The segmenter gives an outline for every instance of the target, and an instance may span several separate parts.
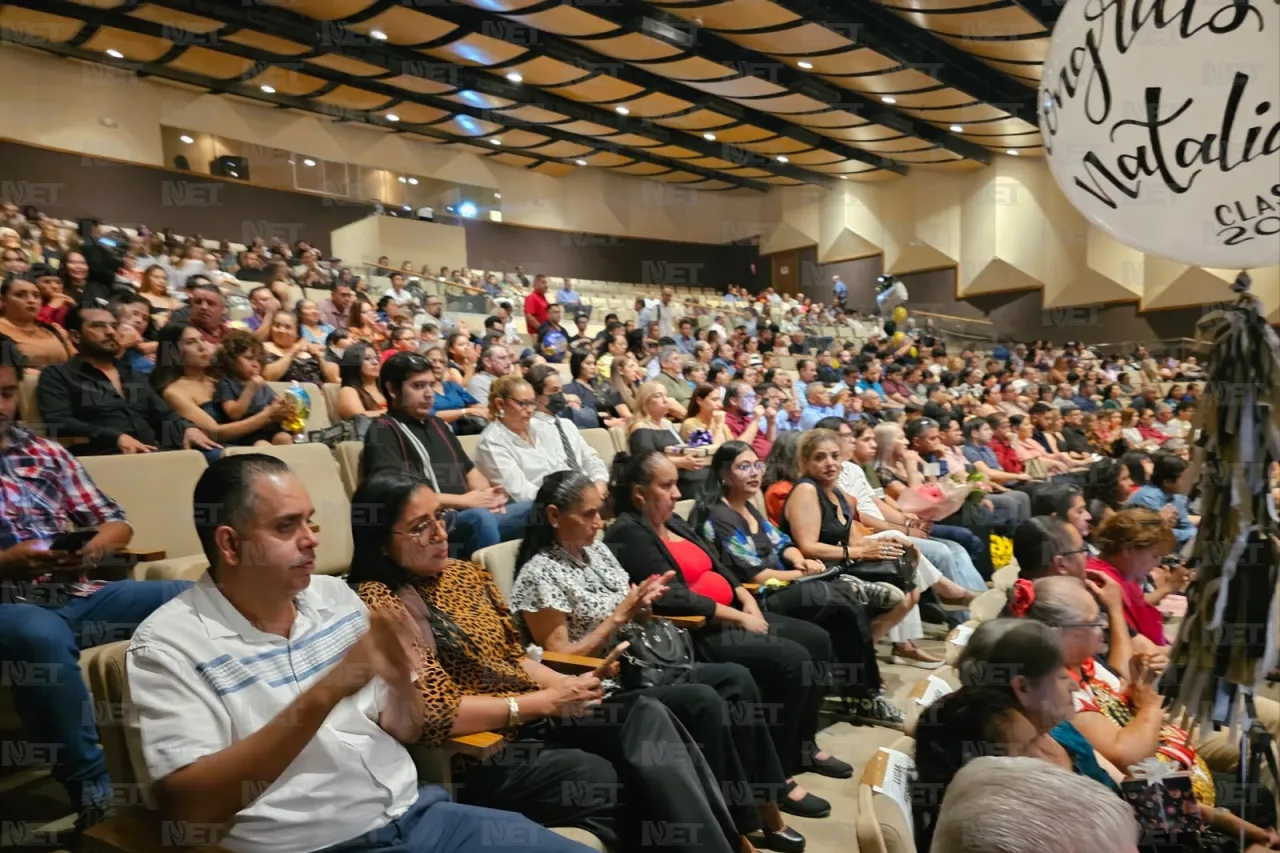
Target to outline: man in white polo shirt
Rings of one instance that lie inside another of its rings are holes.
[[[155,782],[154,794],[168,820],[224,827],[221,846],[239,853],[309,853],[340,845],[344,853],[372,850],[431,853],[544,850],[577,853],[587,849],[512,813],[453,804],[441,787],[418,788],[414,764],[401,743],[418,740],[423,710],[415,679],[414,625],[375,615],[371,620],[357,596],[338,577],[313,577],[318,539],[309,527],[313,506],[305,489],[282,461],[255,454],[222,458],[207,469],[194,489],[195,523],[211,570],[196,586],[159,609],[137,629],[128,652],[127,671],[147,768]]]

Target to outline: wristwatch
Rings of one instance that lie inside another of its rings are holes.
[[[518,702],[515,697],[506,697],[506,701],[508,706],[508,715],[507,728],[512,729],[517,729],[520,724],[520,712]]]

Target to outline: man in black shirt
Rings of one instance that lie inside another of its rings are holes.
[[[425,358],[414,353],[397,353],[382,365],[378,384],[388,404],[388,414],[374,422],[367,432],[361,466],[363,480],[381,472],[403,472],[423,478],[437,495],[442,508],[457,511],[456,532],[450,536],[451,551],[461,558],[468,558],[475,550],[522,537],[531,502],[511,504],[504,489],[492,485],[466,454],[448,425],[429,413],[434,403],[434,374]]]
[[[1070,453],[1078,453],[1089,454],[1093,452],[1083,428],[1083,411],[1072,405],[1062,407],[1060,413],[1063,419],[1063,425],[1061,431],[1065,445],[1062,449]]]
[[[60,437],[84,437],[88,442],[70,447],[77,456],[146,453],[162,449],[193,449],[216,452],[220,447],[198,428],[176,414],[152,388],[146,375],[136,374],[129,365],[121,360],[117,318],[110,308],[83,306],[70,308],[64,324],[79,353],[64,364],[47,366],[41,373],[37,388],[37,403],[41,416]]]
[[[561,325],[562,307],[558,304],[553,303],[547,307],[547,320],[538,328],[534,343],[535,351],[542,355],[549,363],[559,363],[565,361],[568,352],[570,335],[566,329]]]

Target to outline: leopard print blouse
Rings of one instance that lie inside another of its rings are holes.
[[[510,611],[490,574],[483,567],[467,561],[449,560],[444,571],[435,578],[419,578],[414,585],[432,613],[430,619],[436,643],[435,654],[420,644],[418,650],[423,662],[417,683],[424,702],[424,731],[420,742],[435,747],[447,741],[464,696],[475,695],[502,697],[523,695],[539,689],[520,664],[526,653]],[[378,581],[361,583],[356,592],[370,609],[408,613],[396,592]]]

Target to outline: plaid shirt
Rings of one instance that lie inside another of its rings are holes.
[[[14,426],[9,429],[6,446],[0,448],[0,549],[7,549],[21,542],[38,539],[51,540],[62,532],[80,527],[91,527],[126,520],[122,508],[98,489],[78,460],[59,444],[39,437],[20,427]],[[102,582],[91,582],[81,576],[76,583],[68,585],[67,590],[71,595],[88,595],[102,587]],[[36,584],[48,582],[50,577],[36,578]]]

